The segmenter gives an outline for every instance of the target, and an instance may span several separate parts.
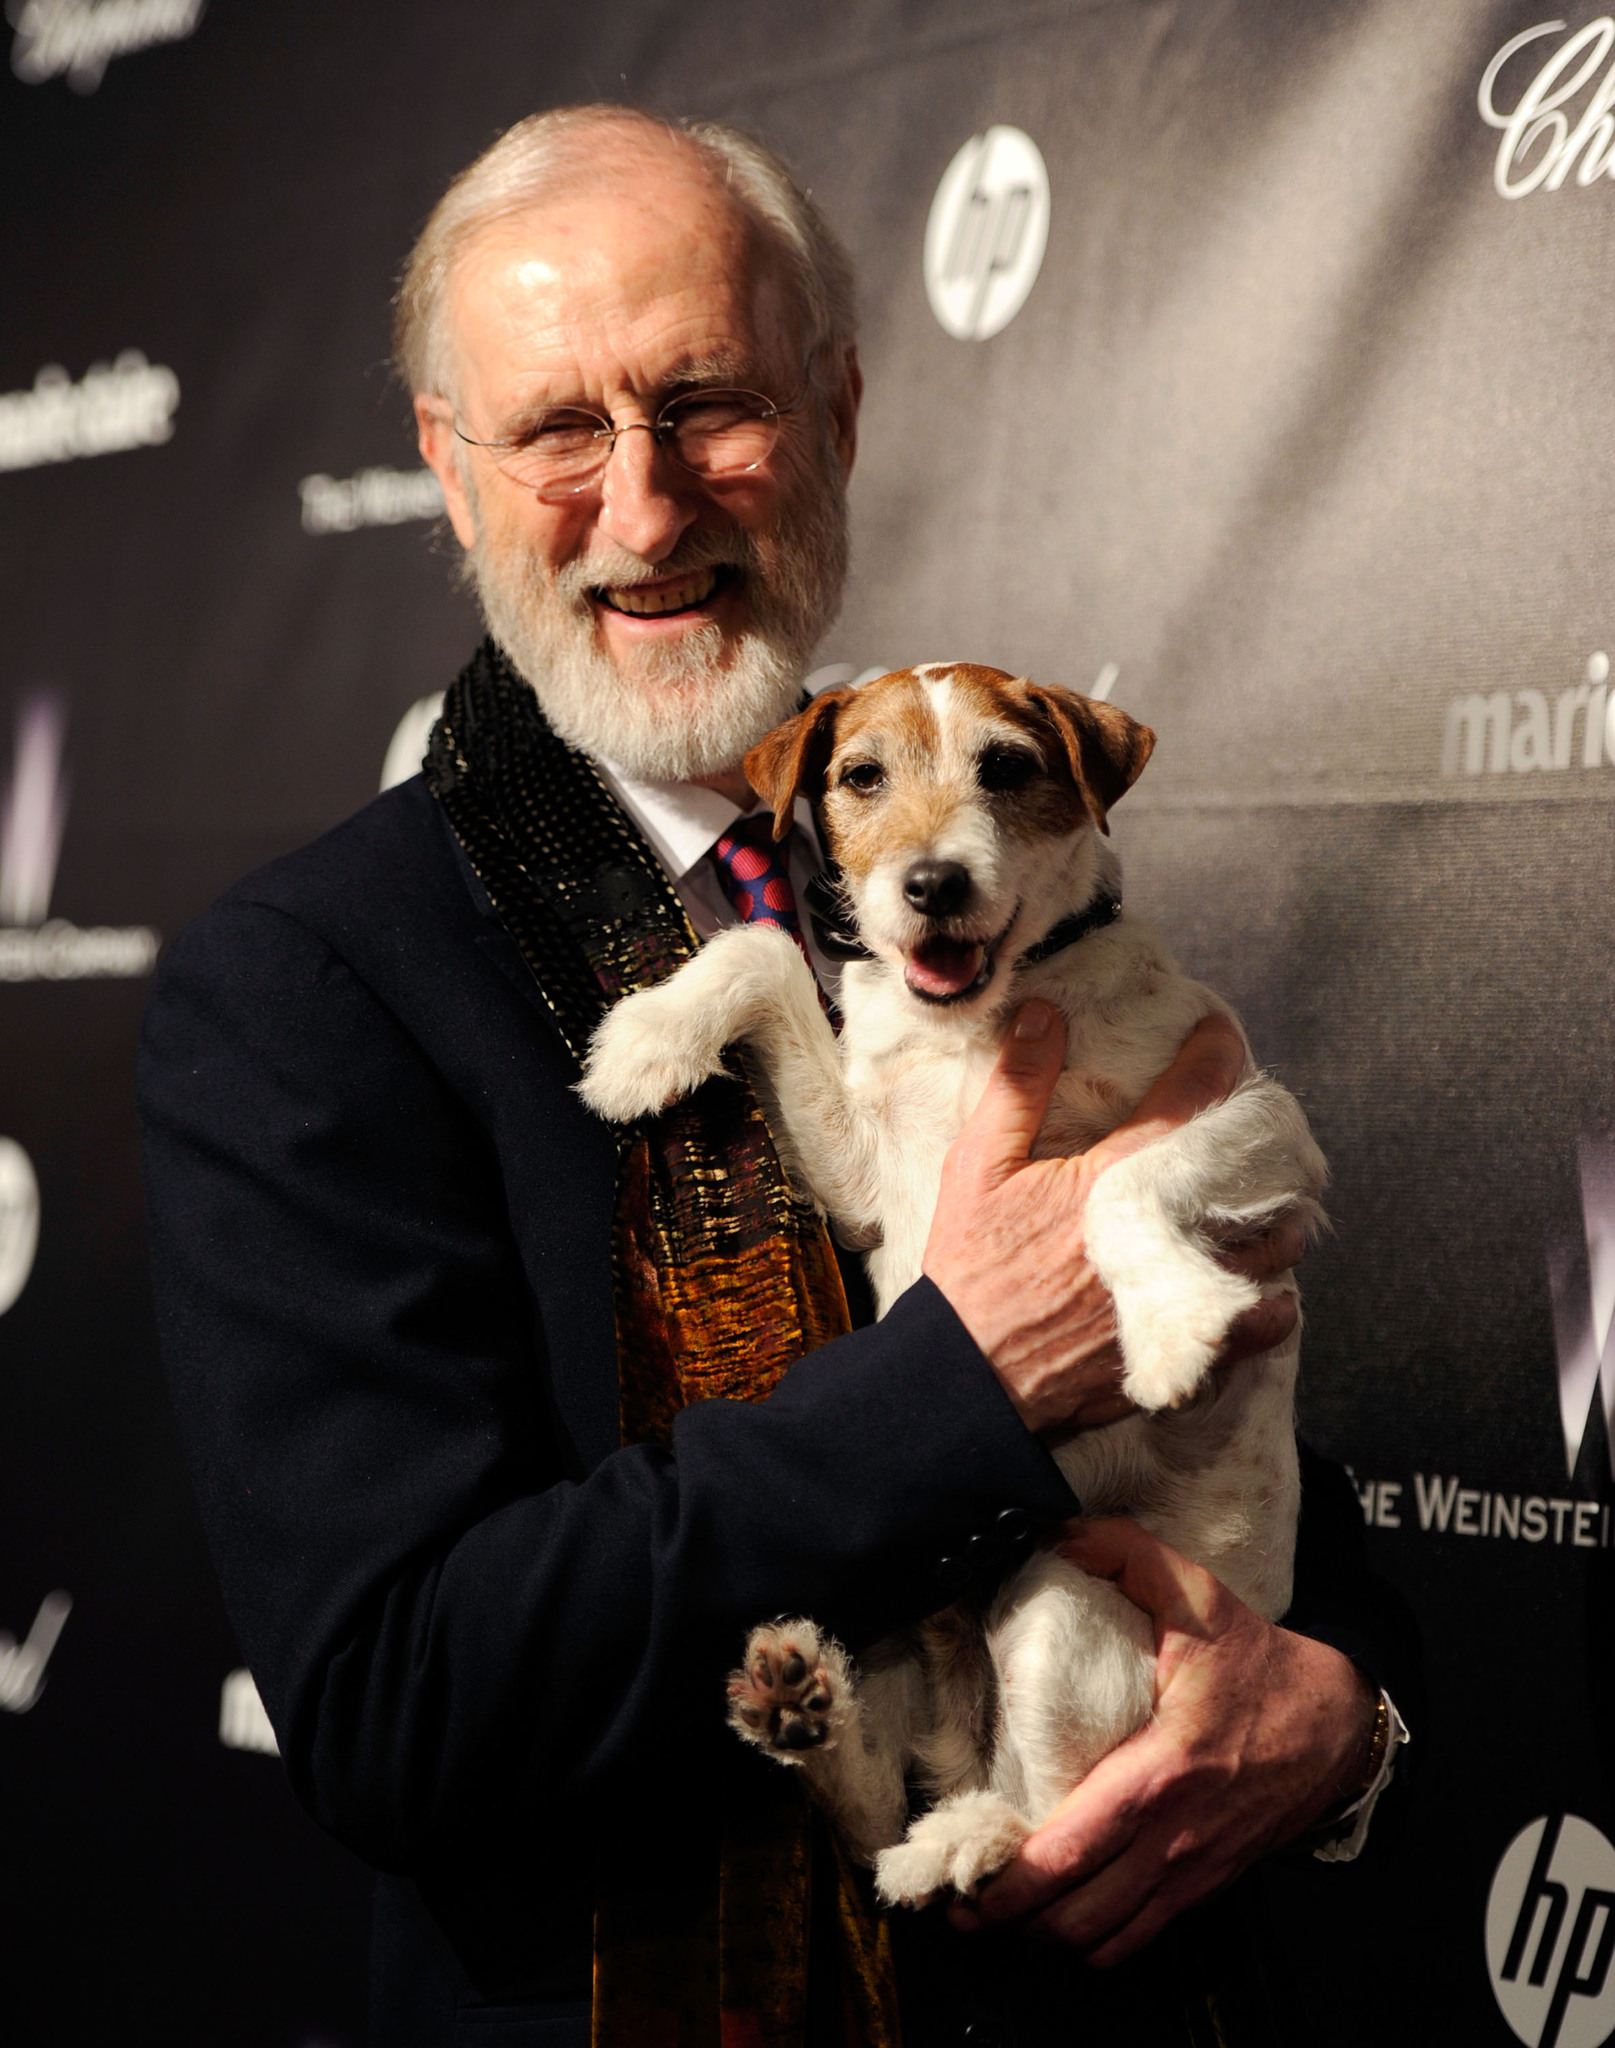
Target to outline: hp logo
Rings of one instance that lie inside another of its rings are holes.
[[[959,339],[985,340],[1001,331],[1022,307],[1037,277],[1046,247],[1050,213],[1049,182],[1043,159],[1035,143],[1018,128],[996,125],[967,142],[950,163],[933,198],[924,244],[924,275],[931,308],[945,331]]]
[[[1526,2048],[1602,2048],[1615,2030],[1615,1849],[1595,1826],[1572,1813],[1539,1818],[1522,1830],[1509,1845],[1494,1875],[1486,1912],[1485,1947],[1492,1988],[1505,2019]]]

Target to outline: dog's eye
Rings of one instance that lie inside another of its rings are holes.
[[[990,792],[1011,791],[1023,787],[1038,771],[1040,764],[1034,756],[1023,749],[1004,746],[996,746],[987,749],[978,759],[977,774],[980,787]]]
[[[859,794],[870,794],[884,785],[886,778],[884,768],[876,761],[863,761],[854,763],[842,770],[838,779],[840,786],[848,788]]]

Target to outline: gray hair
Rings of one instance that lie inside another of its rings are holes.
[[[822,388],[839,381],[834,357],[856,333],[856,301],[852,267],[846,252],[805,191],[778,158],[762,144],[733,127],[710,120],[675,123],[620,105],[601,103],[560,108],[527,117],[507,130],[451,183],[432,212],[411,251],[394,301],[395,362],[408,390],[448,396],[453,370],[445,316],[448,284],[465,247],[483,230],[604,169],[592,145],[605,130],[672,139],[693,153],[746,212],[776,251],[802,305],[813,377]]]

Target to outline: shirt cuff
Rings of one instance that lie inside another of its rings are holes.
[[[1379,1699],[1387,1713],[1389,1733],[1377,1772],[1366,1790],[1339,1816],[1337,1835],[1312,1851],[1317,1860],[1333,1863],[1355,1861],[1364,1846],[1377,1802],[1391,1780],[1399,1748],[1411,1741],[1409,1732],[1389,1694],[1382,1687]],[[1339,1833],[1349,1824],[1349,1832]]]

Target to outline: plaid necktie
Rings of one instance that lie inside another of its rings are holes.
[[[794,888],[789,873],[788,860],[795,833],[794,825],[783,840],[774,841],[772,813],[761,811],[739,819],[717,839],[711,855],[720,883],[742,922],[774,924],[789,933],[806,954]]]

